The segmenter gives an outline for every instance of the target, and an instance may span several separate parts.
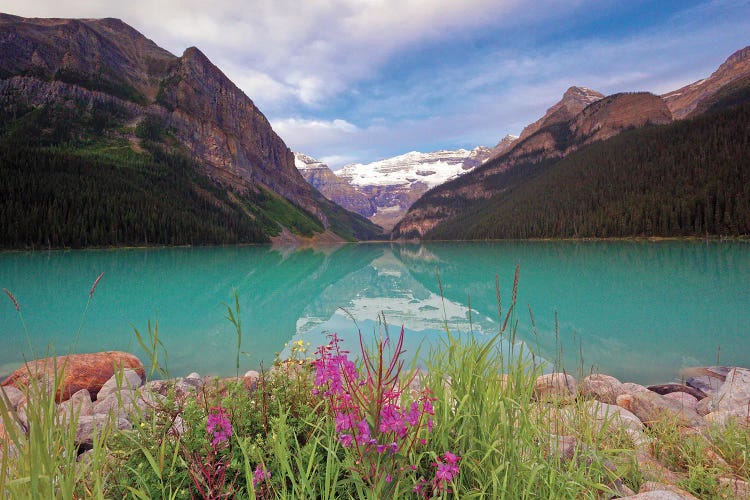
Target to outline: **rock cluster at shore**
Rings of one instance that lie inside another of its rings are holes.
[[[535,408],[548,419],[550,431],[550,454],[556,454],[564,460],[579,460],[587,456],[586,447],[570,430],[577,414],[587,415],[597,431],[603,428],[621,431],[632,441],[638,466],[644,479],[639,492],[633,492],[619,479],[609,486],[622,498],[645,499],[695,499],[693,495],[675,486],[686,478],[686,473],[669,469],[655,457],[654,443],[646,429],[666,422],[677,424],[681,436],[702,435],[706,440],[708,426],[738,425],[750,428],[750,369],[734,367],[693,368],[684,384],[665,384],[647,387],[632,383],[624,383],[609,375],[593,373],[579,381],[567,373],[553,373],[542,375],[534,382],[533,393]],[[76,441],[82,453],[89,449],[97,432],[110,422],[118,429],[131,429],[134,415],[157,408],[171,395],[177,399],[201,396],[204,388],[222,392],[234,378],[202,377],[196,373],[180,378],[145,382],[145,369],[136,356],[121,352],[105,352],[48,358],[28,363],[3,381],[0,395],[11,418],[0,419],[0,439],[7,440],[9,434],[2,421],[13,422],[17,432],[28,432],[27,399],[30,385],[54,393],[58,402],[56,417],[63,424],[72,415],[77,415]],[[719,480],[739,499],[750,499],[750,484],[736,478],[723,477]],[[260,375],[252,370],[239,380],[248,391],[255,391]],[[177,415],[172,430],[178,434],[184,432],[184,421]],[[59,374],[64,365],[64,374],[54,388],[55,370]],[[719,464],[723,461],[718,455],[706,458]]]

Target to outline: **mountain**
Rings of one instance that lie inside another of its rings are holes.
[[[16,227],[0,234],[1,246],[72,246],[156,243],[214,243],[267,241],[285,231],[310,238],[325,232],[338,239],[368,238],[379,234],[380,229],[358,215],[347,212],[325,198],[302,178],[295,166],[294,155],[272,129],[267,119],[248,97],[194,46],[177,58],[118,19],[26,19],[0,13],[0,100],[3,118],[0,128],[0,146],[6,154],[0,165],[4,175],[31,175],[25,164],[46,165],[48,170],[33,169],[35,178],[15,180],[18,190],[0,201],[0,213]],[[121,209],[115,193],[127,185],[144,204],[157,203],[166,213],[151,216],[141,203],[127,203],[130,214]],[[86,184],[86,191],[69,196],[59,190],[77,183]],[[85,216],[94,219],[79,221],[80,229],[71,234],[68,225]],[[102,214],[87,209],[91,205],[109,207]],[[24,198],[39,203],[21,211]],[[157,181],[165,176],[176,176],[175,182],[166,184]],[[62,186],[55,188],[54,176],[65,178]],[[232,228],[225,227],[224,220],[231,220]]]
[[[675,154],[684,154],[691,162],[710,153],[702,165],[692,165],[695,176],[704,175],[706,167],[743,176],[743,167],[727,152],[731,150],[741,158],[747,155],[747,144],[740,141],[739,151],[717,144],[702,153],[689,147],[701,148],[700,133],[712,134],[721,129],[729,136],[742,138],[743,123],[727,126],[728,117],[735,113],[750,100],[750,71],[746,63],[748,52],[745,48],[733,55],[708,79],[689,86],[692,101],[682,100],[680,91],[661,97],[645,92],[625,93],[602,97],[591,91],[571,87],[560,102],[548,110],[544,117],[528,127],[510,147],[467,175],[431,190],[415,203],[392,231],[392,238],[457,238],[658,235],[677,235],[719,231],[734,235],[741,222],[728,231],[726,225],[687,224],[665,224],[661,218],[673,219],[674,206],[664,215],[653,216],[664,204],[675,203],[688,193],[706,197],[715,205],[724,195],[737,197],[737,201],[729,202],[729,214],[743,214],[746,195],[732,180],[726,180],[730,194],[708,194],[689,177],[665,170]],[[640,212],[642,199],[623,197],[620,205],[610,208],[610,213],[624,213],[629,222],[622,222],[619,230],[601,230],[604,223],[584,231],[586,214],[597,220],[593,214],[628,189],[668,198],[650,200],[651,213]],[[620,178],[615,182],[615,172],[601,168],[611,176],[599,177],[592,151],[602,153],[598,161],[618,169],[623,166],[618,162],[628,160],[635,172],[646,164],[656,173],[654,179],[643,173],[639,179],[650,179],[655,185],[638,185],[635,179]],[[691,123],[692,145],[685,144],[683,136],[672,136],[685,129],[667,127],[673,120],[672,110],[682,117],[714,116],[699,126]],[[664,137],[662,156],[653,152],[639,156],[641,147],[653,136]],[[685,221],[704,217],[706,212],[682,200]],[[504,219],[512,220],[533,212],[537,223],[524,219],[512,230],[502,230]],[[575,214],[565,213],[561,207],[572,208],[575,194],[591,201],[591,205],[576,208]],[[579,192],[591,182],[597,182],[597,193],[605,191],[610,194],[602,199]],[[669,185],[676,178],[686,183],[678,194],[658,189],[658,185]],[[557,212],[538,208],[552,204],[564,196],[570,203],[558,205]],[[630,140],[637,138],[643,142],[624,144],[613,139],[624,132]],[[571,116],[569,111],[586,99],[593,101]],[[561,230],[568,220],[577,219],[576,228]],[[647,229],[630,222],[645,219],[650,221]],[[552,214],[561,218],[556,223],[547,221]],[[547,182],[554,177],[563,181],[554,185]],[[532,191],[537,199],[521,198]],[[579,174],[561,174],[561,169]]]
[[[413,152],[367,164],[357,163],[346,165],[339,171],[333,172],[311,158],[298,154],[298,167],[306,179],[330,199],[353,211],[368,217],[372,222],[388,230],[393,226],[416,200],[429,189],[466,173],[480,165],[490,154],[489,148],[477,147],[472,150],[438,151],[429,153]]]
[[[515,143],[519,138],[519,136],[507,134],[490,150],[489,158],[493,158],[499,156],[510,149]]]
[[[352,185],[345,179],[336,175],[326,164],[301,153],[295,153],[295,163],[297,168],[308,183],[320,191],[326,198],[343,207],[364,217],[369,217],[375,214],[377,208],[372,200],[365,194]]]
[[[712,97],[720,90],[736,80],[746,77],[750,74],[750,45],[734,53],[710,76],[674,91],[667,93],[662,96],[675,119],[681,119],[701,113],[703,109],[701,104],[711,101]]]
[[[559,123],[565,123],[574,117],[589,105],[605,97],[604,95],[596,91],[583,87],[572,86],[565,91],[560,101],[550,107],[540,119],[524,128],[520,135],[519,140],[522,141],[534,134],[544,127]]]

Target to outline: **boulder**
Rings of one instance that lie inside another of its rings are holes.
[[[95,400],[100,389],[113,375],[116,369],[124,369],[129,368],[135,370],[143,380],[145,372],[141,361],[134,355],[118,351],[110,351],[87,354],[75,354],[53,358],[46,358],[32,361],[17,370],[2,382],[2,386],[13,386],[22,390],[30,385],[31,381],[35,379],[51,387],[55,380],[59,381],[56,396],[57,403],[66,400],[73,394],[82,389],[87,389]]]
[[[111,394],[121,389],[129,389],[134,390],[143,385],[143,379],[135,370],[127,369],[120,374],[114,375],[103,384],[97,395],[96,399],[106,399]]]
[[[655,422],[663,420],[674,421],[680,426],[693,427],[700,427],[706,424],[703,419],[695,410],[684,407],[679,403],[650,391],[632,393],[632,401],[630,402],[631,410],[644,424],[649,425]]]
[[[750,370],[743,368],[732,368],[728,373],[724,382],[714,399],[714,403],[718,410],[724,410],[731,411],[740,408],[747,409],[750,405]]]
[[[647,392],[648,388],[642,385],[630,382],[626,382],[622,384],[623,394],[633,394],[641,392]]]
[[[254,370],[250,370],[245,373],[243,379],[243,384],[245,388],[249,391],[253,391],[255,390],[260,379],[260,373]],[[419,380],[416,376],[414,380]]]
[[[640,485],[639,494],[662,492],[668,492],[678,496],[676,498],[687,500],[698,500],[695,496],[684,490],[673,485],[654,481],[646,481]],[[672,496],[667,498],[673,498]]]
[[[574,377],[564,373],[551,373],[539,376],[535,382],[533,389],[534,396],[540,400],[571,400],[575,398],[577,390],[577,385]]]
[[[637,447],[648,442],[648,439],[644,432],[644,425],[638,417],[626,409],[616,405],[612,405],[595,401],[591,401],[584,405],[585,411],[592,417],[596,432],[600,432],[604,428],[615,428],[624,430]]]
[[[93,415],[107,415],[111,414],[122,418],[126,418],[133,412],[136,402],[138,393],[134,390],[128,389],[123,389],[111,394],[105,398],[97,400],[93,407]]]
[[[705,415],[704,418],[706,422],[720,426],[726,426],[733,422],[750,429],[750,408],[736,408],[732,410],[719,410],[713,411]]]
[[[112,418],[108,415],[100,414],[94,414],[81,417],[78,420],[78,425],[76,431],[75,442],[80,445],[89,446],[93,444],[94,435],[99,432],[107,425],[111,422],[113,428],[120,430],[128,430],[132,427],[129,421],[124,418]]]
[[[668,490],[656,490],[619,498],[623,500],[684,500],[695,499],[695,497],[691,496],[686,497]]]
[[[726,376],[731,369],[730,367],[718,366],[710,367],[694,367],[686,368],[681,371],[681,375],[685,378],[685,384],[690,387],[697,389],[708,395],[715,395],[724,383]]]
[[[81,390],[72,395],[69,399],[59,404],[57,410],[58,422],[66,422],[71,413],[79,418],[93,413],[93,404],[88,389],[81,389]]]
[[[2,389],[0,392],[0,398],[2,398],[5,405],[5,408],[15,410],[20,402],[25,397],[22,391],[13,386],[2,387]]]
[[[615,404],[617,396],[623,393],[622,383],[614,377],[604,374],[593,374],[583,378],[582,391],[583,396],[591,397],[606,404]]]
[[[698,400],[697,398],[690,394],[685,392],[672,392],[663,395],[665,397],[674,401],[675,401],[685,407],[695,410],[697,410]]]
[[[739,479],[722,477],[723,478],[719,478],[719,485],[730,493],[735,500],[750,500],[750,483]]]

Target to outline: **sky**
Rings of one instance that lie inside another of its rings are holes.
[[[197,46],[253,100],[289,147],[319,159],[336,169],[350,162],[365,163],[409,152],[492,146],[507,134],[519,134],[523,127],[539,118],[573,84],[608,94],[625,91],[648,91],[661,94],[710,75],[730,54],[750,44],[750,0],[312,0],[0,0],[0,12],[30,17],[119,18],[177,56],[190,46]]]

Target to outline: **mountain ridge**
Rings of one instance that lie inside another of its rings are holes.
[[[743,92],[743,82],[750,83],[750,46],[733,53],[710,77],[682,88],[698,90],[677,102],[678,91],[666,94],[673,99],[644,92],[622,93],[595,99],[572,117],[564,121],[565,113],[557,113],[567,108],[561,104],[566,100],[566,95],[541,118],[523,130],[527,131],[500,154],[491,158],[480,167],[458,181],[452,181],[428,191],[404,216],[394,227],[391,236],[396,239],[421,238],[437,226],[461,213],[461,206],[482,199],[489,199],[498,193],[487,181],[519,165],[534,165],[563,158],[595,142],[608,139],[624,131],[649,125],[667,124],[674,120],[708,110],[723,93],[735,97],[740,94],[729,88],[734,84]],[[566,93],[572,93],[579,87],[570,87]],[[454,203],[455,199],[465,200],[461,203]]]
[[[158,133],[148,139],[163,148],[180,150],[192,159],[197,170],[223,189],[235,192],[243,199],[237,204],[256,203],[258,196],[271,203],[261,192],[269,192],[291,203],[284,211],[299,211],[299,216],[316,218],[322,230],[330,230],[347,239],[374,237],[380,230],[361,216],[347,212],[328,200],[304,180],[295,167],[293,154],[253,102],[197,48],[191,47],[178,57],[163,49],[131,27],[116,19],[27,19],[0,13],[0,99],[14,116],[29,110],[69,103],[73,106],[84,105],[76,116],[86,118],[94,110],[106,124],[97,131],[72,130],[75,140],[105,139],[111,141],[127,140],[134,152],[143,152],[143,139],[134,132],[145,123]],[[267,238],[282,231],[266,224]]]

